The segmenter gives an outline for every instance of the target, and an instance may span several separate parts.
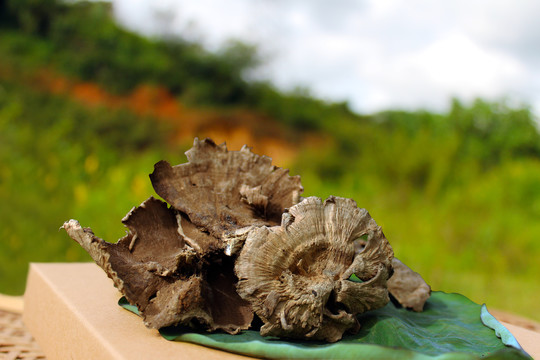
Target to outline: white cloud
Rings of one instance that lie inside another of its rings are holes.
[[[212,50],[230,37],[239,38],[259,44],[262,53],[269,56],[269,63],[260,71],[272,79],[278,86],[289,89],[298,85],[309,86],[315,94],[337,100],[349,100],[357,111],[369,112],[391,107],[444,109],[453,95],[467,100],[477,96],[489,98],[508,96],[529,102],[539,110],[540,98],[540,24],[536,16],[540,11],[540,3],[533,0],[457,0],[453,1],[431,0],[378,0],[329,2],[322,0],[234,0],[230,1],[206,0],[191,1],[181,0],[114,0],[116,14],[123,23],[147,33],[156,34],[174,31],[203,41]]]
[[[417,51],[400,53],[395,58],[388,60],[374,72],[370,74],[364,74],[363,78],[369,79],[373,88],[378,89],[377,94],[387,93],[384,97],[379,95],[371,103],[366,103],[367,107],[371,108],[424,106],[434,108],[440,108],[447,105],[449,97],[454,95],[469,99],[479,96],[491,98],[502,97],[523,77],[524,70],[520,63],[503,54],[487,50],[479,46],[466,36],[459,33],[451,33]]]

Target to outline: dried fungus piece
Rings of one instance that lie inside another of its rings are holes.
[[[413,310],[417,312],[422,312],[425,303],[429,298],[431,294],[431,288],[425,281],[420,274],[416,273],[401,261],[394,257],[392,263],[393,273],[387,283],[388,290],[392,298],[403,307]],[[367,243],[365,239],[361,238],[355,242],[355,248],[358,253],[364,250]]]
[[[415,272],[398,259],[394,258],[392,264],[394,272],[387,284],[390,293],[403,307],[412,309],[417,312],[422,312],[425,303],[430,296],[431,292],[431,288],[424,280],[421,275]]]
[[[264,336],[322,340],[334,342],[340,339],[345,331],[355,332],[359,329],[357,314],[384,306],[389,300],[386,283],[391,271],[393,252],[381,229],[364,209],[359,209],[353,200],[331,196],[323,203],[318,197],[309,197],[283,213],[281,226],[255,228],[250,231],[236,263],[235,270],[239,280],[237,287],[239,295],[251,303],[255,312],[263,322],[260,332]],[[355,242],[367,235],[366,244],[362,252],[355,252]]]
[[[195,139],[193,147],[186,152],[189,163],[172,166],[166,161],[156,163],[154,171],[150,176],[155,191],[171,205],[185,215],[194,226],[203,229],[217,239],[222,239],[240,229],[251,226],[274,225],[278,224],[285,209],[297,203],[303,190],[299,176],[288,176],[288,170],[271,165],[271,158],[254,154],[245,146],[239,151],[228,151],[225,144],[217,145],[210,139],[201,140]]]
[[[127,235],[114,244],[106,242],[94,235],[91,229],[81,227],[77,220],[70,220],[63,226],[70,236],[81,245],[104,270],[130,303],[137,306],[147,327],[158,328],[179,324],[188,325],[195,323],[210,331],[220,329],[232,333],[248,328],[253,318],[251,306],[236,293],[235,285],[236,279],[221,274],[233,274],[233,260],[228,262],[218,261],[209,267],[203,253],[198,252],[192,245],[199,248],[212,248],[212,239],[207,243],[201,242],[204,237],[201,233],[194,236],[199,242],[191,241],[191,245],[186,240],[185,232],[192,233],[198,230],[181,226],[185,221],[178,212],[169,208],[166,203],[151,197],[129,213],[122,221],[128,229]]]

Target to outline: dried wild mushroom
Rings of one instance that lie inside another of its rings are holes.
[[[104,270],[128,301],[137,306],[147,327],[156,328],[179,324],[189,325],[194,321],[210,331],[219,329],[232,333],[248,328],[253,317],[250,305],[236,294],[233,282],[223,277],[218,273],[208,275],[209,269],[204,268],[205,263],[195,251],[184,241],[183,236],[179,234],[176,214],[162,201],[150,198],[134,209],[122,220],[128,229],[128,234],[113,245],[95,236],[90,228],[82,228],[76,220],[65,222],[64,227],[68,234],[81,245]],[[232,271],[232,262],[226,266]]]
[[[250,327],[255,313],[262,320],[261,335],[337,342],[345,331],[354,332],[360,328],[356,315],[385,305],[389,300],[388,290],[406,307],[421,308],[418,298],[426,298],[425,286],[416,281],[412,287],[404,284],[410,276],[405,266],[393,259],[393,252],[381,229],[364,209],[359,209],[353,200],[331,196],[323,202],[319,198],[311,197],[300,202],[303,189],[298,176],[288,176],[288,170],[272,166],[270,158],[253,154],[247,146],[238,151],[228,151],[225,144],[217,145],[211,140],[195,140],[192,148],[186,152],[188,163],[175,166],[163,161],[157,163],[150,177],[154,189],[166,202],[151,197],[129,212],[122,221],[128,230],[127,235],[114,244],[103,241],[75,220],[68,221],[63,226],[71,237],[81,245],[104,270],[130,303],[138,307],[147,327],[156,328],[174,325],[191,326],[209,331],[222,330],[233,334]],[[395,265],[397,274],[387,283]]]
[[[386,283],[391,271],[393,252],[381,229],[364,209],[359,209],[353,200],[331,196],[323,203],[319,198],[311,197],[292,207],[283,214],[281,226],[256,228],[250,232],[236,263],[235,270],[239,280],[237,287],[240,295],[251,303],[255,312],[264,323],[260,335],[293,338],[308,338],[333,342],[339,340],[345,331],[356,332],[359,328],[356,314],[385,306],[389,300]],[[364,235],[368,236],[366,245],[361,253],[355,252],[355,241]]]
[[[431,294],[431,288],[425,281],[420,274],[416,273],[401,261],[394,257],[392,262],[393,274],[388,280],[387,285],[389,293],[394,300],[402,306],[408,309],[411,309],[417,312],[422,312],[425,303],[429,298]],[[362,252],[367,243],[366,239],[362,238],[355,241],[355,248],[356,252]]]
[[[404,307],[409,308],[417,312],[422,312],[425,303],[430,296],[431,292],[431,288],[420,275],[412,270],[399,260],[394,257],[392,264],[394,271],[394,273],[388,281],[388,287],[390,294]]]
[[[285,209],[297,203],[303,190],[299,176],[288,176],[288,170],[271,165],[271,158],[254,154],[245,146],[239,151],[228,151],[225,144],[217,145],[210,139],[201,140],[195,139],[193,147],[186,152],[189,163],[172,166],[167,161],[160,161],[155,166],[155,170],[150,176],[155,191],[172,206],[184,214],[195,226],[203,228],[216,238],[223,239],[226,234],[253,225],[278,225]]]

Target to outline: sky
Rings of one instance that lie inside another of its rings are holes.
[[[264,62],[251,77],[269,80],[284,91],[299,87],[308,88],[314,96],[333,101],[347,101],[354,111],[368,113],[389,109],[446,111],[453,96],[467,103],[478,97],[495,101],[504,99],[511,104],[529,104],[536,114],[540,113],[540,2],[536,0],[344,0],[337,1],[307,0],[112,0],[115,16],[124,26],[150,36],[179,35],[190,40],[199,41],[210,50],[217,50],[230,39],[238,39],[256,45]]]

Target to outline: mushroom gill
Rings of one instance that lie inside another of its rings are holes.
[[[324,203],[318,197],[310,197],[293,206],[283,214],[281,226],[254,228],[249,234],[234,267],[239,280],[237,287],[240,296],[251,303],[255,312],[262,319],[261,335],[322,340],[333,342],[340,340],[345,331],[356,332],[359,328],[356,314],[385,306],[389,300],[386,283],[391,271],[393,251],[381,230],[365,209],[359,209],[353,200],[331,196]],[[355,240],[367,234],[366,247],[360,252],[355,252]]]

